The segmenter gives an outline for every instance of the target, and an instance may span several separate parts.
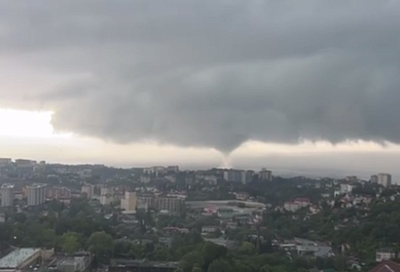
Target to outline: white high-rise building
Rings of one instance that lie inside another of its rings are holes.
[[[121,208],[128,212],[132,212],[136,210],[137,202],[137,197],[136,192],[125,192],[125,198],[123,199],[121,199]]]
[[[8,207],[13,205],[13,191],[14,185],[10,184],[3,184],[1,187],[1,206],[4,207]]]
[[[390,174],[384,173],[380,173],[379,175],[378,173],[377,180],[378,184],[383,185],[381,186],[387,187],[391,185],[392,179]]]
[[[45,202],[46,198],[46,184],[32,184],[34,185],[27,186],[27,205],[30,206],[34,206],[39,205]]]

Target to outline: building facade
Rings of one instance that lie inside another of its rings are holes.
[[[26,187],[27,191],[27,205],[30,206],[36,206],[41,204],[45,202],[46,198],[46,184],[34,184],[30,186],[28,186]]]
[[[131,212],[136,210],[138,199],[137,201],[137,197],[136,192],[125,192],[125,198],[123,199],[121,199],[121,207],[123,210]]]
[[[88,184],[87,185],[83,185],[81,189],[81,192],[84,194],[86,194],[86,197],[90,199],[93,198],[94,194],[94,187],[96,186]]]
[[[114,193],[114,188],[112,187],[104,186],[100,188],[100,195],[102,196],[109,195],[113,195]]]
[[[158,210],[163,210],[171,212],[179,212],[183,209],[185,204],[185,200],[180,198],[174,197],[156,197],[154,201],[154,208]]]
[[[104,195],[100,196],[100,203],[103,205],[110,205],[114,200],[114,198],[110,195]]]
[[[387,187],[391,185],[392,181],[392,178],[390,174],[383,173],[379,173],[381,174],[378,174],[377,179],[378,177],[378,184],[382,185],[383,187]]]
[[[341,183],[343,184],[340,184],[340,193],[343,194],[347,194],[351,193],[354,188],[354,186],[350,184],[345,183]]]
[[[4,207],[9,207],[13,205],[13,201],[14,197],[13,191],[14,185],[10,184],[3,184],[1,188],[1,206]]]
[[[271,181],[272,179],[272,171],[268,170],[265,168],[263,168],[259,173],[259,178],[260,180]]]
[[[397,255],[395,250],[390,248],[381,248],[376,251],[376,262],[380,262],[397,258]]]
[[[226,169],[228,170],[224,170],[223,175],[224,180],[228,181],[229,182],[240,182],[245,183],[246,181],[246,171],[233,169]]]
[[[174,196],[163,196],[145,195],[141,195],[139,196],[138,197],[138,201],[137,201],[139,206],[148,208],[152,209],[161,210],[172,212],[179,212],[183,210],[185,206],[185,200],[182,198]]]
[[[86,254],[84,255],[82,254],[80,255],[65,257],[58,262],[57,265],[57,270],[64,272],[66,272],[85,271],[90,265],[92,259],[90,254]]]
[[[48,188],[47,193],[47,197],[53,199],[67,199],[71,198],[71,191],[69,188],[65,187],[61,187],[55,186],[56,187],[52,187]]]

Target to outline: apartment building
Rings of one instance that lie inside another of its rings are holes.
[[[14,197],[13,191],[14,185],[10,184],[3,184],[1,187],[1,206],[4,207],[9,207],[13,205],[13,201]]]
[[[185,200],[181,198],[173,197],[156,197],[154,201],[155,209],[160,210],[165,210],[171,212],[179,212],[183,209],[185,204]]]
[[[181,212],[185,205],[185,200],[181,198],[172,196],[164,196],[144,195],[140,195],[138,198],[138,202],[140,206],[145,206],[143,207],[150,208],[160,210],[165,210],[171,212]]]
[[[391,185],[392,183],[392,178],[390,174],[385,173],[381,173],[377,175],[377,180],[378,184],[382,185],[383,187],[387,187]]]
[[[81,189],[81,191],[84,195],[85,193],[87,197],[88,198],[90,199],[94,197],[94,190],[95,186],[90,184],[86,184],[88,185],[83,185]]]
[[[137,192],[125,192],[125,196],[122,200],[121,198],[121,208],[127,212],[132,212],[136,210],[138,199],[136,193]]]
[[[224,169],[223,176],[224,180],[228,181],[229,182],[240,182],[245,183],[246,181],[246,171],[233,169],[226,169],[225,171]]]
[[[46,184],[32,184],[34,185],[26,186],[27,196],[27,205],[30,206],[36,206],[41,204],[45,202],[46,198]]]
[[[48,188],[47,195],[48,198],[55,199],[67,199],[71,198],[71,191],[69,188],[65,187],[53,186],[55,187],[52,187]]]
[[[262,169],[259,173],[259,178],[260,180],[271,181],[272,179],[272,171],[265,169],[267,168],[262,168]]]

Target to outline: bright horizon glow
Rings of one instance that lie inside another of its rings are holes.
[[[265,167],[282,172],[291,171],[301,171],[300,173],[313,173],[318,169],[325,169],[327,174],[336,173],[336,168],[346,175],[357,173],[367,177],[373,173],[388,172],[400,176],[396,162],[400,152],[400,145],[388,143],[385,147],[373,142],[359,141],[350,141],[335,145],[325,141],[315,143],[304,141],[294,145],[287,144],[267,143],[255,141],[248,141],[226,156],[214,149],[176,146],[168,144],[162,144],[152,141],[141,141],[128,144],[120,144],[102,139],[80,135],[72,132],[60,134],[51,126],[52,111],[25,111],[0,108],[0,157],[19,158],[27,158],[37,160],[44,160],[56,163],[79,164],[89,164],[96,163],[119,167],[146,167],[154,165],[175,164],[191,169],[198,167],[212,167],[243,168],[256,170]]]
[[[229,166],[230,162],[231,156],[245,156],[250,154],[256,157],[260,155],[265,155],[265,152],[285,154],[303,154],[317,152],[363,152],[400,151],[400,146],[389,143],[384,147],[374,142],[358,141],[349,141],[334,145],[325,141],[321,141],[313,143],[309,141],[304,141],[294,145],[273,143],[266,143],[249,140],[241,145],[236,149],[227,157],[223,159],[223,166]],[[94,138],[75,135],[72,132],[68,133],[57,133],[54,129],[51,123],[53,112],[49,111],[31,111],[0,108],[0,136],[9,136],[21,138],[34,138],[38,139],[55,138],[67,138],[70,140],[80,142],[84,139],[86,143],[94,141],[104,142],[103,140]],[[161,146],[155,142],[151,142],[146,142],[133,143],[130,145],[137,145],[152,146],[160,148]],[[171,148],[186,149],[183,147],[171,146],[173,145],[161,145],[165,148]],[[111,146],[123,146],[116,143],[107,143]],[[204,151],[210,148],[199,148]]]
[[[53,127],[51,124],[51,118],[53,113],[49,111],[28,111],[9,109],[0,109],[0,136],[31,137],[37,138],[60,137],[69,137],[73,134],[64,133],[60,134],[55,132]]]

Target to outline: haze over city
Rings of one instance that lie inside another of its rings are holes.
[[[400,174],[397,164],[400,154],[399,104],[400,100],[400,61],[398,51],[400,28],[400,3],[396,1],[241,1],[91,1],[0,1],[0,56],[0,156],[68,163],[103,163],[116,166],[175,164],[193,168],[220,166],[256,169],[268,167],[282,173],[333,174],[342,175],[357,174],[367,176],[379,172],[390,172],[395,176]]]

